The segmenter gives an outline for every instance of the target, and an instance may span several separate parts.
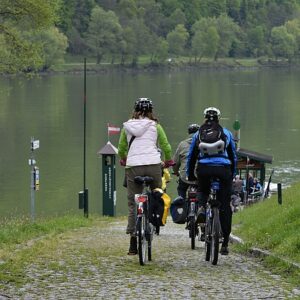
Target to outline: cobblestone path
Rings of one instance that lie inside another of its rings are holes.
[[[297,299],[298,290],[293,288],[278,276],[267,271],[256,259],[242,256],[231,251],[229,256],[220,256],[218,265],[214,266],[204,260],[204,251],[203,244],[199,242],[195,250],[191,250],[188,234],[183,225],[175,225],[169,219],[166,226],[161,229],[161,234],[154,237],[153,246],[153,261],[147,263],[144,267],[139,265],[137,256],[126,256],[129,238],[125,234],[125,221],[112,222],[106,228],[102,226],[89,228],[83,228],[60,235],[56,246],[50,249],[48,255],[37,255],[35,263],[27,266],[25,284],[19,287],[11,284],[6,287],[4,291],[0,291],[0,299],[145,299],[267,299]]]

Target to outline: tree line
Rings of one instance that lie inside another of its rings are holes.
[[[97,64],[107,60],[113,63],[137,65],[140,57],[146,55],[153,64],[162,64],[170,57],[187,56],[196,64],[206,57],[215,61],[222,57],[252,57],[285,58],[291,61],[299,56],[300,46],[300,0],[34,0],[0,0],[0,72],[5,73],[28,72],[38,70],[45,70],[62,61],[65,53],[94,57]]]

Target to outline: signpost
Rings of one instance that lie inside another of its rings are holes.
[[[233,125],[233,129],[235,130],[234,133],[234,139],[236,147],[236,149],[239,149],[240,147],[240,122],[237,120],[236,119]]]
[[[117,148],[108,141],[107,144],[98,151],[98,155],[102,155],[102,179],[103,201],[103,216],[115,216],[116,208],[116,169],[115,164],[116,160],[116,156],[118,152]]]
[[[31,182],[30,187],[31,201],[30,199],[31,207],[31,221],[34,222],[35,218],[35,191],[39,191],[39,169],[36,165],[36,161],[34,157],[34,150],[39,149],[40,145],[40,141],[39,140],[35,140],[34,137],[31,137],[31,144],[30,142],[31,148],[31,153],[29,161],[29,165],[31,166]]]

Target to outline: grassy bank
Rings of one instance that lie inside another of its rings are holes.
[[[87,57],[87,68],[88,72],[97,73],[104,73],[117,70],[126,72],[133,71],[171,70],[197,69],[230,69],[249,68],[272,67],[290,67],[288,61],[272,62],[263,59],[243,58],[239,59],[231,58],[220,58],[217,62],[211,59],[203,58],[200,62],[196,62],[189,57],[180,57],[172,58],[160,63],[155,64],[151,63],[151,58],[148,56],[143,56],[139,58],[138,65],[133,68],[130,61],[121,66],[117,60],[113,65],[109,59],[102,61],[101,64],[97,64],[95,58],[91,57]],[[65,63],[53,66],[49,72],[75,73],[83,72],[83,66],[84,56],[66,56]]]
[[[74,229],[93,226],[96,221],[92,218],[87,219],[77,215],[67,215],[61,217],[37,220],[33,223],[29,219],[3,220],[0,224],[0,285],[6,282],[15,282],[16,284],[21,283],[24,277],[25,265],[33,263],[38,255],[42,253],[46,253],[59,242],[58,235]],[[107,218],[104,218],[103,220],[104,224]]]
[[[300,227],[300,183],[283,191],[282,198],[282,205],[278,205],[277,195],[272,196],[271,198],[249,207],[234,215],[234,228],[233,233],[242,238],[245,244],[237,248],[242,251],[248,251],[252,248],[256,247],[265,250],[269,251],[276,256],[283,259],[300,264],[300,235],[299,231]],[[264,261],[271,267],[282,274],[290,277],[293,273],[299,281],[300,272],[298,268],[293,268],[291,264],[282,261],[273,257],[267,257]]]
[[[0,224],[0,249],[22,243],[22,242],[37,238],[48,234],[54,235],[68,230],[85,226],[91,226],[93,222],[92,219],[82,218],[82,216],[76,215],[68,215],[60,217],[45,219],[38,219],[34,222],[31,222],[30,219],[24,218],[17,219],[3,220]]]

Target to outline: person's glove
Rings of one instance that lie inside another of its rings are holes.
[[[119,161],[121,166],[126,166],[126,158],[122,159],[119,160],[121,161]]]
[[[172,159],[170,160],[168,160],[164,161],[164,168],[168,168],[176,164],[175,163]]]

